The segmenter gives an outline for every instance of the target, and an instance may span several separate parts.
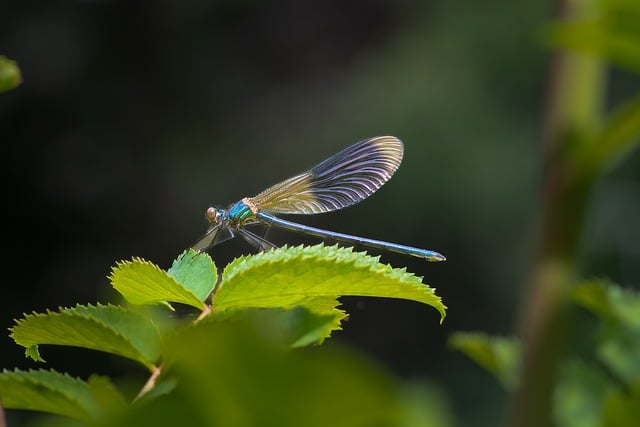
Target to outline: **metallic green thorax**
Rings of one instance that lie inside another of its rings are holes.
[[[248,219],[254,217],[254,214],[249,206],[245,202],[241,200],[234,204],[226,213],[228,219],[233,222],[243,222]]]

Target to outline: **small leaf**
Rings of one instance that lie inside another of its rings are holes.
[[[631,382],[640,377],[640,331],[630,330],[612,322],[606,322],[601,329],[597,346],[597,354],[599,359],[619,378],[624,381]]]
[[[401,269],[395,269],[390,266],[379,263],[378,259],[361,252],[354,252],[349,248],[334,246],[325,246],[321,244],[314,246],[285,247],[251,256],[237,258],[225,268],[220,286],[213,298],[213,309],[222,310],[254,307],[287,309],[297,306],[308,306],[319,301],[318,298],[335,298],[346,295],[383,297],[407,299],[431,305],[439,311],[443,320],[446,308],[432,288],[423,284],[420,278]]]
[[[178,257],[168,271],[168,274],[174,278],[187,289],[191,291],[203,302],[209,296],[215,285],[217,280],[217,273],[215,265],[208,254],[189,249]]]
[[[612,315],[610,305],[607,296],[606,283],[602,281],[592,281],[582,283],[572,288],[571,296],[574,301],[580,305],[601,317],[607,317]]]
[[[614,319],[622,324],[626,327],[635,330],[640,331],[640,294],[632,289],[625,289],[607,281],[599,280],[585,282],[573,288],[571,295],[576,302],[604,319],[609,318]]]
[[[465,333],[459,332],[454,334],[448,339],[448,344],[452,347],[462,352],[497,378],[505,389],[509,390],[513,390],[517,384],[518,378],[518,367],[520,356],[520,345],[518,340],[514,338],[492,337],[482,333]]]
[[[27,315],[13,326],[11,336],[17,344],[27,347],[29,355],[34,354],[39,357],[36,345],[43,344],[66,345],[87,348],[115,354],[135,360],[150,368],[159,357],[159,334],[152,322],[141,314],[118,306],[97,304],[97,306],[77,306],[73,308],[61,309],[58,313],[49,311],[45,314],[37,314]]]
[[[636,71],[640,71],[640,6],[636,0],[609,0],[598,2],[597,7],[590,8],[590,13],[586,13],[569,21],[551,25],[546,33],[547,39],[553,46],[569,49],[582,53],[605,59],[619,66]]]
[[[582,157],[578,161],[578,168],[581,173],[592,174],[611,167],[629,155],[640,143],[640,96],[636,96],[615,110],[607,120],[600,132],[593,139],[590,149],[581,152]]]
[[[25,357],[30,358],[35,361],[38,362],[47,362],[40,356],[39,352],[39,348],[37,344],[27,347],[25,351]]]
[[[112,270],[110,277],[113,287],[125,297],[131,304],[154,304],[166,302],[175,302],[190,305],[199,309],[203,309],[203,302],[196,294],[182,285],[166,272],[154,264],[135,257],[132,261],[118,263]]]
[[[640,95],[627,102],[620,107],[609,117],[601,134],[599,143],[603,156],[606,156],[607,163],[612,163],[630,153],[640,142]]]
[[[631,382],[640,377],[640,293],[631,289],[626,289],[605,281],[593,281],[580,284],[572,289],[572,297],[579,304],[596,314],[600,319],[600,326],[597,338],[597,354],[599,359],[619,378],[624,381]]]
[[[18,86],[21,82],[21,74],[16,62],[9,59],[4,56],[0,55],[0,93],[5,92]]]
[[[95,417],[101,413],[101,407],[94,398],[88,384],[81,380],[55,371],[37,370],[24,371],[18,370],[10,371],[4,370],[0,375],[0,393],[3,405],[7,408],[32,410],[61,415],[82,420],[88,420]]]

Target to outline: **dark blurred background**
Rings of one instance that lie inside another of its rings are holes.
[[[0,96],[0,135],[3,164],[5,238],[0,306],[0,368],[35,367],[8,336],[7,328],[23,313],[85,303],[118,301],[106,278],[116,261],[139,256],[165,267],[207,229],[203,214],[209,205],[224,206],[301,171],[354,142],[374,135],[395,135],[405,142],[405,159],[395,177],[370,199],[338,213],[294,219],[323,228],[437,250],[448,256],[447,263],[431,264],[411,258],[381,253],[383,260],[418,274],[442,296],[450,311],[442,326],[434,309],[408,301],[344,298],[351,317],[334,339],[363,350],[400,378],[426,380],[440,389],[450,404],[458,425],[498,425],[506,398],[492,378],[461,355],[446,348],[446,338],[454,331],[481,330],[494,334],[514,333],[521,287],[534,241],[540,156],[539,139],[549,53],[539,43],[539,30],[550,18],[550,5],[545,2],[471,1],[205,1],[104,1],[12,1],[2,6],[0,53],[18,62],[25,82],[18,88]],[[640,276],[640,207],[639,160],[637,154],[603,182],[587,226],[585,256],[588,273],[607,275],[624,284],[637,283]],[[95,370],[117,376],[135,368],[96,353],[47,347],[41,351],[52,367],[84,377]],[[640,88],[637,81],[622,72],[611,72],[612,104]],[[226,243],[212,253],[219,266],[251,249],[240,241]],[[280,243],[317,242],[271,231],[269,237]]]

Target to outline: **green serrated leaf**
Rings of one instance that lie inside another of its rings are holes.
[[[165,271],[154,264],[139,258],[135,258],[131,261],[120,262],[112,270],[110,277],[113,287],[124,296],[126,300],[133,304],[154,304],[166,302],[175,302],[189,305],[199,309],[203,309],[203,303],[199,297],[190,290],[186,288]]]
[[[489,336],[483,333],[467,333],[459,332],[453,334],[448,341],[449,345],[465,354],[479,365],[495,376],[507,390],[513,390],[517,384],[518,380],[518,368],[520,356],[520,345],[518,340],[514,338],[498,337]]]
[[[300,347],[315,343],[320,344],[326,339],[330,337],[333,331],[337,331],[342,329],[341,322],[348,316],[346,312],[338,308],[341,303],[334,297],[319,297],[305,301],[304,305],[299,306],[284,312],[284,315],[289,325],[290,342],[292,347]]]
[[[316,313],[323,314],[327,314],[337,310],[340,311],[338,308],[341,304],[337,297],[333,296],[328,296],[326,297],[320,297],[314,298],[307,300],[303,306],[309,310]]]
[[[0,55],[0,94],[14,88],[21,83],[21,74],[16,62],[11,60],[4,56]]]
[[[395,269],[390,266],[379,263],[378,259],[361,252],[354,252],[349,248],[334,246],[325,246],[321,244],[314,246],[285,247],[251,256],[240,257],[232,262],[225,268],[219,288],[213,298],[214,310],[240,309],[254,307],[288,309],[297,306],[307,306],[319,302],[318,298],[336,298],[340,296],[371,296],[407,299],[431,305],[439,311],[443,320],[446,309],[433,289],[422,283],[421,278],[409,273],[404,269]]]
[[[4,370],[0,375],[0,393],[4,407],[14,409],[24,409],[51,413],[82,420],[90,420],[102,412],[100,406],[95,400],[87,383],[79,379],[55,371],[37,370],[24,371],[18,370],[10,371]]]
[[[289,342],[292,347],[301,347],[315,343],[320,344],[326,339],[330,337],[333,331],[342,330],[341,323],[348,315],[344,310],[339,309],[340,303],[335,297],[319,297],[307,300],[301,305],[289,310],[283,311],[283,320],[287,325],[287,333],[289,338]]]
[[[97,350],[115,354],[135,360],[150,368],[159,357],[159,334],[154,324],[146,317],[141,314],[125,308],[112,305],[98,305],[83,306],[79,305],[73,308],[62,309],[58,312],[49,311],[45,314],[31,314],[16,322],[16,326],[11,329],[11,336],[17,344],[27,347],[29,354],[33,353],[39,357],[36,346],[42,344],[67,345]]]
[[[213,289],[217,280],[217,272],[215,264],[208,254],[194,251],[190,249],[179,256],[174,262],[171,268],[167,271],[169,275],[173,277],[187,289],[193,292],[201,301],[205,301]]]
[[[292,339],[291,344],[292,347],[301,347],[316,343],[320,344],[327,338],[329,338],[332,332],[337,330],[341,330],[341,321],[348,316],[344,311],[336,309],[330,312],[323,314],[311,311],[303,307],[298,307],[286,312],[287,319],[290,325],[289,328]]]

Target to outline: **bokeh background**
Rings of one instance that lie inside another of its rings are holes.
[[[405,160],[393,179],[371,198],[342,212],[294,219],[317,227],[438,250],[448,257],[447,263],[433,264],[401,256],[381,254],[383,260],[423,276],[450,308],[443,326],[435,310],[413,302],[345,297],[344,304],[352,316],[333,340],[360,349],[401,379],[428,381],[449,404],[457,425],[496,426],[504,417],[505,396],[496,382],[462,355],[447,348],[446,339],[454,331],[480,330],[499,335],[515,333],[520,293],[535,240],[541,150],[539,146],[549,52],[540,42],[540,31],[550,18],[550,2],[405,0],[397,1],[182,1],[11,1],[1,7],[0,52],[19,63],[25,80],[19,88],[0,96],[0,144],[2,151],[4,237],[0,305],[0,368],[34,367],[6,331],[22,313],[85,303],[117,301],[106,278],[116,261],[139,256],[165,267],[205,231],[204,211],[210,204],[222,207],[303,170],[352,143],[371,136],[395,135],[405,142]],[[585,232],[584,270],[593,275],[606,275],[625,285],[638,284],[640,276],[640,157],[636,154],[604,179],[595,197]],[[121,360],[79,350],[44,348],[43,355],[55,368],[85,377],[97,368],[102,374],[126,375],[136,370]],[[610,71],[611,106],[639,91],[639,80],[621,70]],[[219,266],[252,249],[240,241],[226,243],[212,253]],[[269,237],[279,243],[317,242],[271,231]],[[13,412],[9,420],[22,423],[29,415]]]

